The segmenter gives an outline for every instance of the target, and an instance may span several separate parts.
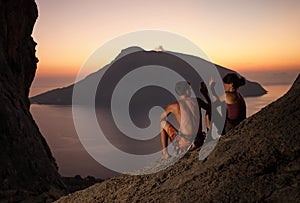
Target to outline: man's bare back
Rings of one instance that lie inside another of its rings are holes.
[[[191,89],[189,85],[187,86],[183,83],[183,88],[178,94],[180,97],[179,101],[168,105],[164,112],[162,113],[160,118],[161,120],[161,140],[163,151],[163,158],[168,158],[169,156],[167,150],[167,146],[168,138],[170,138],[171,142],[175,139],[176,135],[179,138],[178,141],[179,146],[186,149],[190,146],[192,141],[196,136],[198,134],[202,132],[201,109],[204,105],[207,110],[208,105],[205,106],[203,101],[195,98],[191,98]],[[175,129],[173,125],[169,123],[166,119],[169,114],[173,114],[174,115],[179,126],[179,130]]]

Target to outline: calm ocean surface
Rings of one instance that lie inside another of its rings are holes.
[[[48,144],[49,145],[59,167],[59,171],[62,176],[74,176],[79,174],[83,177],[90,175],[100,178],[109,178],[117,174],[102,166],[88,154],[80,142],[75,129],[72,116],[72,106],[39,105],[33,104],[31,107],[31,111],[33,116]],[[290,84],[276,85],[273,84],[269,85],[266,83],[261,83],[268,92],[267,94],[260,97],[255,97],[245,98],[247,105],[247,117],[251,116],[267,105],[271,103],[286,93],[291,86],[292,82],[290,80]],[[31,91],[31,96],[56,87],[58,86],[49,85],[41,86],[34,85]],[[101,150],[105,150],[106,146],[100,146]]]

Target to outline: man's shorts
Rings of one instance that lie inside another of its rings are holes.
[[[170,139],[170,140],[172,143],[175,138],[178,132],[178,131],[173,125],[169,124],[167,128],[165,128],[165,130]]]
[[[192,143],[192,141],[186,137],[193,137],[191,136],[182,135],[175,127],[170,124],[165,128],[165,130],[169,137],[171,142],[176,146],[178,146],[180,148],[188,148]]]

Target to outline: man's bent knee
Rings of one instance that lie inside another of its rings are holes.
[[[167,129],[169,125],[170,125],[168,121],[166,121],[162,120],[160,123],[161,130],[162,129]]]

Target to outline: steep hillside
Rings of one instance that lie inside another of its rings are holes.
[[[233,201],[248,202],[262,202],[266,201],[285,202],[300,202],[300,196],[300,122],[300,76],[286,95],[266,107],[256,114],[242,122],[237,128],[221,138],[213,152],[203,161],[199,161],[198,156],[199,151],[194,151],[182,158],[179,162],[163,171],[149,175],[138,176],[122,175],[93,186],[89,188],[61,198],[57,203],[73,202],[153,202],[225,202]]]

